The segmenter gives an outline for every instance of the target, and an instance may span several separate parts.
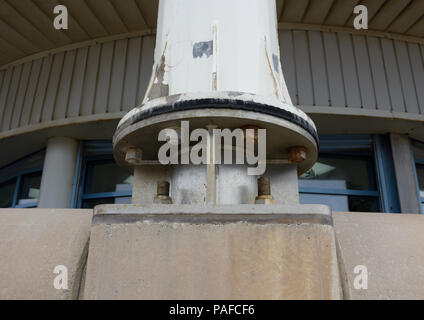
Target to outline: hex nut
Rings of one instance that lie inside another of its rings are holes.
[[[297,164],[298,163],[300,163],[306,160],[307,155],[305,147],[293,147],[288,150],[288,158],[289,162]]]
[[[142,149],[134,147],[131,147],[127,149],[125,156],[125,161],[129,163],[129,164],[136,165],[140,164],[142,160]]]

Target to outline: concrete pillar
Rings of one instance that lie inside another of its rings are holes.
[[[169,205],[148,204],[139,206],[117,205],[106,205],[95,208],[90,236],[89,253],[82,299],[204,299],[208,300],[281,299],[342,299],[342,294],[335,238],[330,207],[318,205]]]
[[[39,208],[66,208],[70,207],[70,203],[73,181],[78,145],[77,141],[70,138],[60,137],[53,137],[48,140],[47,147],[42,176],[40,191]]]
[[[420,204],[417,192],[414,167],[415,165],[413,161],[409,139],[407,135],[395,134],[391,133],[390,136],[391,145],[394,163],[397,185],[401,210],[402,213],[420,213]]]

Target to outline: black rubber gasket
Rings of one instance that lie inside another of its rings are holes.
[[[308,132],[315,140],[318,147],[319,147],[319,139],[316,131],[306,120],[291,112],[277,107],[252,101],[248,101],[236,99],[220,98],[206,98],[200,99],[178,101],[171,104],[157,106],[141,112],[131,117],[121,126],[116,134],[126,128],[138,122],[151,117],[173,112],[200,109],[200,108],[223,109],[229,109],[251,111],[262,113],[284,119],[299,126]]]

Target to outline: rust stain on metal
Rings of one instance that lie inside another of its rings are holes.
[[[279,94],[278,83],[277,79],[275,77],[272,66],[271,60],[269,56],[268,50],[266,37],[265,36],[264,41],[265,53],[267,62],[270,72],[271,77],[273,81],[274,91],[274,93],[278,100],[280,98]]]
[[[276,202],[275,201],[271,194],[271,188],[270,179],[267,177],[262,177],[257,180],[258,188],[258,195],[255,199],[255,204],[273,204]]]
[[[305,147],[299,146],[297,147],[293,147],[288,150],[288,160],[292,163],[300,163],[306,160],[307,156],[307,151]]]
[[[253,139],[254,144],[256,145],[258,142],[258,130],[263,128],[258,126],[249,124],[249,125],[242,126],[241,129],[243,130],[244,140],[245,146],[247,142],[247,139]],[[249,129],[253,130],[253,135],[247,132],[248,128]]]
[[[258,195],[261,196],[267,196],[271,195],[270,179],[266,177],[262,177],[258,179]]]
[[[212,89],[213,91],[217,91],[217,74],[215,71],[212,75]]]

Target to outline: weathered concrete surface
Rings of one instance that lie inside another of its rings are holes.
[[[345,284],[345,291],[350,299],[424,299],[424,215],[402,214],[367,213],[333,213],[336,235],[339,245],[343,266],[348,283]],[[354,280],[357,275],[353,271],[356,265],[363,265],[367,267],[368,273],[368,290],[355,290],[354,285]]]
[[[40,209],[0,209],[0,299],[73,299],[77,298],[82,269],[86,259],[86,249],[88,242],[93,210]],[[56,265],[65,265],[68,269],[68,290],[58,290],[53,287],[54,278],[58,275],[53,273]]]
[[[0,209],[0,299],[119,299],[170,298],[187,299],[191,298],[206,299],[288,299],[341,298],[338,268],[348,281],[344,284],[345,299],[424,299],[424,215],[363,213],[333,213],[334,227],[339,248],[339,269],[335,255],[336,249],[329,211],[323,206],[316,206],[315,220],[312,214],[314,206],[278,206],[230,206],[215,210],[205,206],[198,210],[200,214],[190,215],[189,206],[148,207],[118,206],[99,206],[92,226],[92,210],[38,209]],[[55,275],[52,270],[58,265],[66,265],[69,271],[69,290],[56,290],[53,286]],[[355,276],[353,270],[356,265],[365,265],[368,270],[368,290],[356,290],[353,285]],[[80,288],[81,272],[85,264],[90,227],[91,233],[89,258],[85,282]],[[110,213],[120,208],[121,214],[117,216]],[[246,211],[247,207],[252,214],[236,215]],[[85,288],[84,295],[77,294]],[[179,214],[170,214],[175,209]]]
[[[128,214],[132,208],[137,212],[136,206],[110,206],[116,214],[122,208],[125,215],[99,214],[95,216],[91,234],[85,286],[83,298],[88,299],[340,299],[341,293],[333,227],[327,223],[313,222],[311,215],[303,215],[299,209],[295,215],[273,214],[238,215],[232,214],[199,214],[195,215],[179,214]],[[98,211],[105,212],[108,206],[100,206]],[[175,211],[188,211],[188,206],[179,209]],[[257,206],[256,211],[269,206]],[[138,211],[150,211],[146,206]],[[319,211],[326,207],[318,206]]]

